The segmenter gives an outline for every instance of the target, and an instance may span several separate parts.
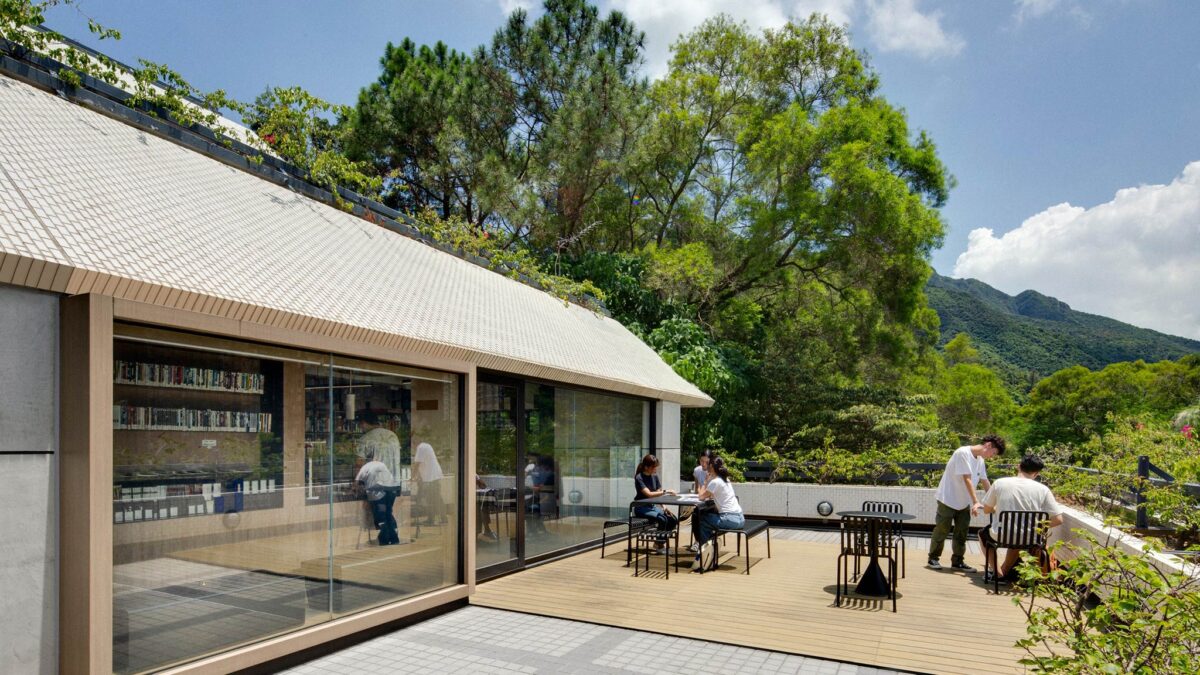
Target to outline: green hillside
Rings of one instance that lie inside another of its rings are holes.
[[[1041,378],[1066,367],[1080,365],[1095,370],[1114,362],[1142,360],[1152,362],[1200,352],[1200,342],[1126,324],[1106,317],[1075,311],[1065,303],[1031,290],[1010,296],[975,279],[951,279],[935,273],[926,286],[927,299],[941,319],[941,345],[960,332],[967,333],[981,353],[981,360],[998,372],[1009,387],[1022,394]]]

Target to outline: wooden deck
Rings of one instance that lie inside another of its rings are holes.
[[[875,666],[931,673],[1011,673],[1024,671],[1017,661],[1023,653],[1012,644],[1024,634],[1024,616],[1012,601],[1015,591],[1002,589],[997,597],[982,585],[981,574],[966,575],[924,568],[929,539],[913,538],[907,553],[907,577],[899,583],[898,613],[892,613],[890,600],[853,596],[835,608],[836,533],[772,529],[772,559],[766,559],[766,539],[761,534],[752,541],[751,575],[744,575],[744,558],[733,558],[732,539],[718,571],[703,575],[673,570],[669,579],[663,577],[662,559],[654,556],[651,576],[634,577],[632,568],[625,568],[622,546],[610,548],[604,560],[596,549],[478,585],[472,604]],[[968,553],[968,562],[982,569],[982,558],[975,546]]]

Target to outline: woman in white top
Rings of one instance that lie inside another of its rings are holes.
[[[697,530],[697,539],[701,545],[701,550],[696,556],[692,570],[698,570],[705,565],[713,568],[717,562],[711,559],[712,553],[711,541],[716,535],[717,529],[735,529],[743,527],[745,522],[743,513],[729,480],[729,472],[722,457],[715,456],[710,459],[707,484],[700,488],[699,497],[704,500],[712,499],[716,510],[706,510],[698,513],[698,518],[694,520]]]

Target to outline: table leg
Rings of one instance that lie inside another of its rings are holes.
[[[856,587],[857,594],[880,597],[886,597],[890,595],[891,589],[887,578],[882,571],[878,559],[878,539],[880,522],[876,519],[872,519],[869,528],[869,543],[870,561]]]

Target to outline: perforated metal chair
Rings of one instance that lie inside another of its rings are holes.
[[[887,513],[904,513],[904,509],[902,504],[898,502],[874,501],[864,501],[862,505],[862,511],[873,511]],[[901,521],[890,521],[893,528],[893,534],[897,540],[899,558],[902,578],[906,577],[906,566],[905,557],[906,545],[903,535],[903,527]]]
[[[1002,511],[999,515],[999,524],[994,528],[996,545],[997,569],[992,569],[994,592],[998,594],[1000,577],[998,570],[999,565],[998,552],[1000,548],[1033,552],[1037,554],[1043,569],[1048,567],[1049,555],[1046,549],[1046,534],[1049,517],[1047,513],[1039,511]],[[985,553],[985,579],[990,567],[989,558]]]

